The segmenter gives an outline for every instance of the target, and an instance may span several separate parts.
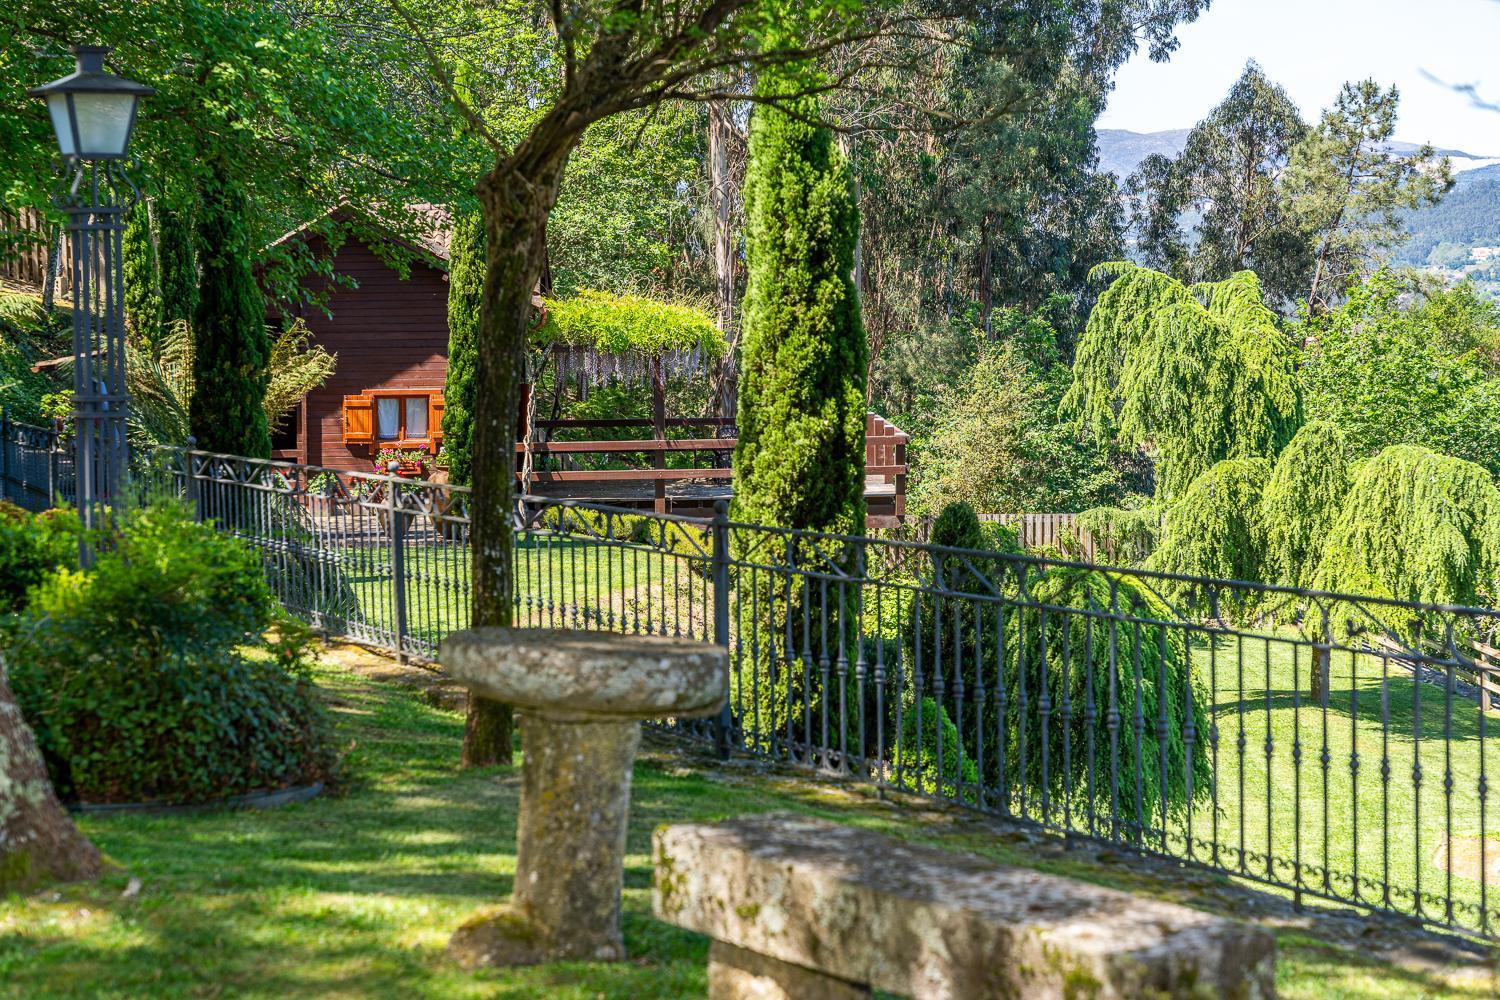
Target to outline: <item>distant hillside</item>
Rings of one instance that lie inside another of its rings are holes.
[[[1114,173],[1122,182],[1147,156],[1157,153],[1170,156],[1177,156],[1184,148],[1190,129],[1180,129],[1143,133],[1114,129],[1097,129],[1100,158],[1100,170]],[[1450,157],[1455,173],[1463,173],[1500,164],[1500,157],[1480,156],[1456,149],[1437,149],[1437,155]],[[1419,148],[1420,144],[1394,140],[1389,145],[1393,152],[1409,154]]]
[[[1419,266],[1433,264],[1447,270],[1457,270],[1471,264],[1491,263],[1494,255],[1482,252],[1487,249],[1500,248],[1500,164],[1472,170],[1459,175],[1453,188],[1438,205],[1408,213],[1406,223],[1411,233],[1411,239],[1397,256],[1401,262]],[[1436,255],[1432,252],[1441,244],[1444,248]]]
[[[1184,148],[1190,129],[1180,129],[1149,133],[1139,133],[1126,130],[1097,129],[1101,171],[1113,172],[1122,182],[1144,159],[1153,154],[1160,154],[1176,157]]]

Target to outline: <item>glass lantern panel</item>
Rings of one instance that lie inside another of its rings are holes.
[[[96,156],[123,156],[128,139],[134,107],[137,99],[135,95],[118,93],[73,93],[73,102],[77,123],[80,149],[78,154],[85,158]]]
[[[61,154],[66,157],[76,155],[72,129],[67,107],[67,99],[65,94],[55,93],[47,96],[47,105]]]

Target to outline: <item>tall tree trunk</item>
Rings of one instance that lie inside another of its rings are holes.
[[[578,132],[559,131],[529,140],[482,178],[477,189],[486,226],[487,266],[478,333],[472,463],[472,626],[477,627],[512,625],[515,591],[513,552],[515,540],[511,515],[514,507],[516,426],[526,362],[526,346],[533,319],[532,291],[546,266],[545,235],[547,220],[555,203],[566,161],[578,138]],[[461,762],[465,767],[512,763],[513,721],[510,706],[470,695]]]
[[[734,322],[736,261],[734,231],[732,222],[737,183],[730,165],[730,147],[735,132],[727,102],[715,101],[708,104],[708,123],[710,190],[710,207],[714,218],[715,310],[717,322],[726,335],[728,347],[714,374],[711,400],[717,417],[732,418],[736,412],[735,354],[738,338]]]
[[[4,662],[0,659],[0,894],[28,891],[45,882],[92,879],[100,874],[105,864],[96,848],[80,833],[57,800],[48,778],[31,729],[26,723],[7,681]]]

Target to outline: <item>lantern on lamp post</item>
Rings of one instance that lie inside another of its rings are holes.
[[[103,506],[121,494],[127,475],[125,370],[121,241],[124,215],[140,194],[124,169],[139,100],[154,93],[153,88],[110,74],[104,68],[107,46],[78,46],[73,49],[77,67],[73,73],[27,92],[46,101],[61,157],[61,184],[53,202],[64,212],[71,250],[75,438],[74,461],[77,506],[87,528],[99,526]],[[92,547],[85,541],[80,554],[84,566],[92,562]]]

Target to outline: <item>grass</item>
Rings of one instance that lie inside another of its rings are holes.
[[[458,770],[462,716],[426,705],[410,688],[325,664],[318,676],[335,709],[354,778],[347,793],[273,811],[222,812],[183,816],[87,816],[82,827],[122,869],[98,882],[0,902],[0,997],[296,997],[688,998],[704,996],[707,940],[656,922],[649,912],[649,834],[660,823],[787,809],[1168,897],[1204,896],[1231,912],[1240,896],[1225,880],[1078,861],[1041,853],[958,814],[894,807],[865,792],[740,768],[708,773],[685,767],[677,754],[658,750],[637,766],[628,846],[624,926],[631,961],[617,965],[565,964],[521,970],[464,972],[444,959],[447,934],[475,910],[503,899],[511,889],[518,778],[512,769]],[[1476,997],[1492,995],[1489,984],[1451,984],[1443,973],[1396,969],[1357,949],[1326,941],[1315,924],[1279,929],[1278,988],[1284,997]],[[139,892],[126,894],[131,877],[141,880]]]
[[[1218,644],[1197,650],[1195,666],[1201,680],[1213,685],[1213,716],[1219,728],[1217,829],[1210,805],[1196,811],[1194,836],[1213,838],[1228,847],[1220,862],[1264,874],[1267,854],[1277,859],[1272,869],[1276,878],[1371,901],[1414,913],[1433,919],[1479,927],[1481,898],[1492,922],[1500,919],[1495,879],[1482,898],[1477,864],[1449,869],[1447,835],[1476,844],[1484,834],[1488,859],[1500,858],[1500,839],[1495,839],[1497,817],[1480,806],[1480,777],[1500,718],[1482,719],[1477,704],[1456,695],[1450,700],[1440,684],[1416,682],[1408,671],[1369,655],[1340,652],[1332,657],[1327,707],[1309,695],[1310,651],[1284,640]],[[1450,916],[1445,903],[1451,896],[1456,910]]]

